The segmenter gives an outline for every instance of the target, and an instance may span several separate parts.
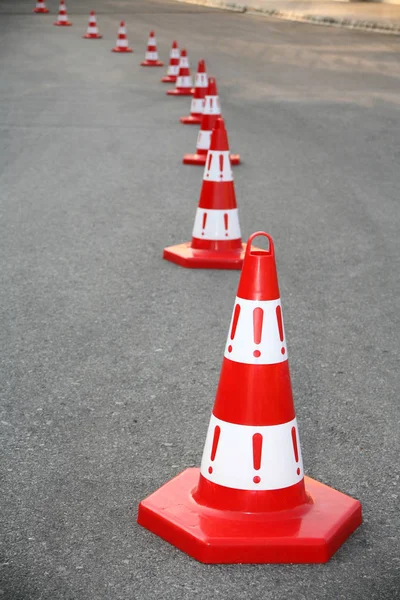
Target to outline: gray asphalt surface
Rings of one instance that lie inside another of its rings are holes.
[[[52,27],[59,3],[49,0],[52,15],[32,16],[33,0],[0,1],[0,119],[1,393],[0,598],[9,600],[228,599],[399,599],[399,410],[398,406],[400,39],[221,12],[168,1],[69,1],[70,29]],[[177,119],[188,112],[190,99],[168,98],[159,79],[165,71],[140,68],[149,29],[155,27],[161,56],[167,62],[172,38],[187,46],[193,67],[202,56],[218,82],[232,150],[242,154],[243,164],[234,170],[243,237],[260,228],[272,233],[275,243],[297,414],[306,473],[363,501],[364,523],[327,565],[203,566],[135,524],[138,502],[187,466],[199,465],[239,276],[238,272],[188,271],[161,260],[162,247],[190,239],[203,169],[181,165],[182,153],[194,150],[198,128],[181,126]],[[126,18],[133,56],[112,55],[119,19]],[[83,41],[89,10],[96,7],[103,41]]]

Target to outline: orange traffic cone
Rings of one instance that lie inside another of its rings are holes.
[[[249,237],[226,346],[219,383],[200,468],[187,469],[140,503],[138,517],[140,524],[198,560],[208,563],[313,563],[326,562],[362,522],[361,505],[358,501],[304,475],[298,428],[293,403],[284,327],[272,239],[265,232],[258,232]],[[269,239],[269,251],[254,250],[251,243],[258,235]]]
[[[195,220],[191,242],[165,248],[163,254],[164,258],[181,266],[195,268],[240,269],[243,261],[245,245],[242,244],[232,171],[230,161],[228,140],[223,119],[219,118],[212,133],[211,144],[204,173],[201,194]]]
[[[35,8],[33,10],[34,13],[43,14],[43,13],[47,13],[50,11],[47,8],[44,0],[37,0]]]
[[[152,30],[149,35],[148,43],[146,52],[145,59],[141,64],[141,66],[154,67],[161,67],[164,63],[159,60],[158,58],[157,45],[155,35]]]
[[[67,9],[65,4],[65,0],[60,0],[58,19],[54,24],[56,26],[70,26],[73,24],[68,20]]]
[[[183,161],[184,164],[199,165],[205,165],[208,151],[210,147],[210,143],[212,131],[217,120],[221,115],[221,111],[215,78],[210,77],[204,103],[203,116],[202,114],[201,125],[197,141],[196,154],[184,154]],[[230,155],[230,160],[232,165],[236,165],[240,163],[240,155]]]
[[[177,77],[176,84],[176,88],[166,92],[167,95],[172,95],[183,96],[192,95],[192,78],[190,74],[189,62],[187,57],[187,53],[185,49],[182,49],[180,57],[179,69],[179,73]]]
[[[198,64],[198,69],[196,75],[194,93],[191,103],[191,111],[189,116],[183,117],[180,118],[180,122],[184,124],[200,124],[202,117],[204,105],[204,100],[208,86],[208,79],[206,71],[205,60],[200,60]]]
[[[97,22],[96,18],[95,11],[92,10],[90,13],[89,21],[87,30],[86,34],[82,36],[83,38],[88,39],[99,39],[103,37],[99,33],[99,31],[97,26]]]
[[[173,40],[172,47],[170,53],[170,60],[169,65],[167,69],[167,75],[162,78],[160,82],[169,83],[175,83],[178,75],[179,74],[179,70],[180,56],[177,42]]]
[[[128,42],[125,24],[122,20],[120,23],[116,45],[112,50],[112,52],[124,53],[133,52],[132,48],[128,47]]]

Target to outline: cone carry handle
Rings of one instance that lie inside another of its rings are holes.
[[[274,244],[271,236],[265,232],[259,231],[252,234],[248,239],[246,247],[246,257],[249,255],[253,255],[261,256],[264,254],[270,257],[270,256],[274,257]],[[257,249],[257,251],[251,251],[253,240],[257,237],[264,237],[268,239],[269,243],[269,250],[263,250]]]

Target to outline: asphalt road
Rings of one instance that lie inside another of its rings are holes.
[[[400,38],[270,20],[165,1],[68,1],[73,28],[61,29],[52,26],[59,3],[48,0],[52,15],[32,16],[33,0],[1,0],[0,5],[0,297],[1,391],[0,598],[6,600],[115,600],[140,599],[393,600],[400,597],[398,340],[399,330],[399,173]],[[272,233],[275,243],[297,414],[306,473],[363,501],[364,523],[327,565],[205,566],[193,560],[135,524],[138,502],[187,466],[199,464],[216,388],[239,272],[188,271],[161,260],[162,247],[190,239],[203,169],[181,165],[182,153],[194,150],[197,129],[180,125],[177,119],[188,111],[189,99],[166,97],[160,71],[140,68],[149,29],[155,27],[161,56],[167,61],[172,38],[187,48],[193,66],[202,56],[218,83],[232,151],[241,153],[243,164],[234,171],[243,238],[259,228]],[[112,54],[119,18],[126,18],[133,55]],[[83,41],[90,8],[96,7],[103,41]]]

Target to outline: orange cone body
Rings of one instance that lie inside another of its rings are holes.
[[[200,198],[195,220],[191,242],[165,248],[163,254],[164,258],[181,266],[195,268],[236,269],[240,269],[242,265],[245,247],[242,243],[232,171],[230,161],[228,140],[223,119],[218,117],[213,131],[205,168]]]
[[[35,8],[34,7],[33,12],[39,14],[47,13],[50,11],[47,8],[44,0],[37,0]]]
[[[179,68],[179,72],[176,81],[176,88],[172,90],[169,90],[165,93],[168,95],[183,96],[192,95],[192,78],[190,72],[189,63],[186,50],[182,49],[180,57]]]
[[[158,57],[157,44],[154,32],[152,30],[149,35],[148,43],[146,52],[145,59],[141,64],[141,66],[152,67],[161,67],[164,63],[159,60]]]
[[[96,16],[94,11],[91,11],[90,14],[88,26],[86,34],[82,37],[86,39],[99,39],[103,37],[99,33],[99,29],[98,31]]]
[[[177,42],[173,41],[170,53],[170,60],[169,65],[167,69],[167,75],[162,78],[160,82],[169,83],[175,83],[179,72],[180,55]]]
[[[128,42],[125,24],[122,20],[120,23],[116,45],[112,50],[112,52],[125,53],[130,53],[134,51],[129,47]]]
[[[200,60],[198,64],[198,69],[196,75],[194,92],[191,104],[190,116],[181,117],[180,122],[184,124],[200,124],[201,122],[204,106],[204,101],[208,86],[208,79],[206,71],[205,60]]]
[[[199,165],[205,165],[208,151],[210,147],[211,134],[217,120],[221,115],[221,110],[215,77],[209,77],[207,92],[204,101],[204,106],[200,129],[197,140],[196,154],[184,154],[183,161],[184,164]],[[230,160],[232,165],[236,165],[240,163],[240,155],[230,155]]]
[[[267,233],[259,232],[249,237],[226,345],[218,389],[207,435],[200,469],[191,468],[177,476],[140,503],[138,517],[140,524],[196,559],[208,563],[315,563],[326,562],[362,522],[361,505],[358,501],[304,475],[298,427],[293,403],[285,334],[272,239]],[[258,235],[269,239],[269,251],[253,249],[252,242]]]
[[[60,0],[58,19],[54,24],[56,26],[70,26],[73,24],[68,20],[67,9],[65,4],[65,0]]]

